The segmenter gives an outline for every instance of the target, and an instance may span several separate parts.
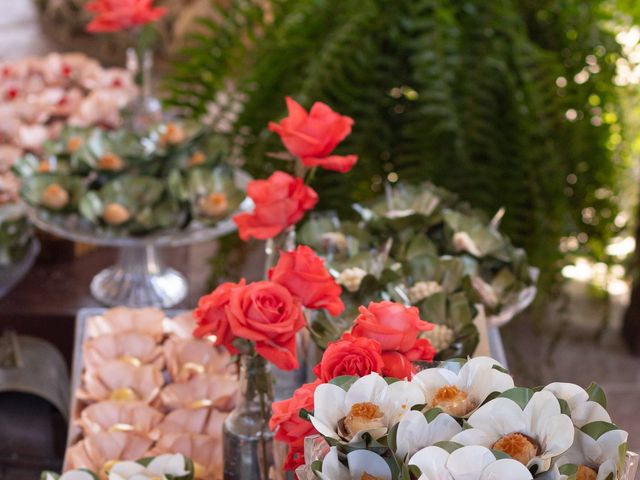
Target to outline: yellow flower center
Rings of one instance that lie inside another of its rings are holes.
[[[199,202],[199,206],[203,213],[208,216],[218,216],[225,213],[228,208],[228,203],[227,199],[226,194],[222,193],[211,193],[204,197],[200,198]]]
[[[97,165],[99,169],[104,170],[114,171],[118,171],[122,169],[124,165],[123,160],[119,156],[112,153],[107,153],[101,157],[98,161]]]
[[[193,153],[189,159],[188,164],[190,166],[195,166],[203,164],[206,160],[206,156],[201,151],[197,151]]]
[[[532,439],[520,433],[511,433],[499,439],[492,447],[495,450],[501,451],[507,454],[524,465],[527,466],[532,459],[537,456],[539,448],[538,444]]]
[[[135,367],[139,367],[143,364],[142,363],[139,359],[133,356],[127,355],[122,355],[117,359],[123,362],[127,363]]]
[[[130,219],[130,213],[125,207],[120,204],[116,203],[109,203],[105,208],[103,212],[103,217],[106,222],[112,225],[118,225],[122,224],[126,222]]]
[[[190,406],[190,408],[194,410],[202,408],[210,407],[213,405],[213,401],[209,399],[201,399],[193,402]]]
[[[186,136],[184,131],[178,124],[170,122],[166,125],[165,130],[161,136],[160,139],[161,144],[165,145],[170,144],[176,144],[182,142]]]
[[[79,137],[71,137],[67,142],[67,147],[68,151],[72,153],[78,150],[82,145],[83,144],[83,140]]]
[[[194,478],[198,479],[202,479],[206,477],[205,476],[206,471],[204,467],[204,466],[199,463],[194,461],[193,463],[194,467]]]
[[[365,472],[365,473],[362,474],[361,479],[362,480],[383,480],[379,477],[377,477],[369,474]]]
[[[47,173],[51,171],[50,163],[46,160],[41,160],[38,165],[37,169],[38,173]]]
[[[350,440],[357,432],[384,427],[385,425],[383,421],[384,414],[376,404],[369,402],[353,404],[347,416],[339,422],[345,438]]]
[[[130,424],[122,423],[117,423],[113,425],[107,430],[110,432],[130,432],[135,430],[134,426]]]
[[[69,202],[70,198],[69,193],[58,184],[57,183],[53,183],[46,187],[41,196],[41,200],[42,204],[50,208],[55,209],[61,209],[66,206]]]
[[[178,376],[181,378],[190,378],[194,374],[201,374],[205,372],[205,369],[203,365],[193,362],[186,362],[181,368]]]
[[[111,400],[120,401],[135,401],[140,399],[133,389],[124,387],[123,388],[119,388],[112,391],[110,397]]]
[[[453,385],[446,385],[437,390],[431,402],[431,407],[438,407],[448,414],[455,416],[464,416],[473,410],[476,405],[468,398],[468,394],[457,387]]]
[[[576,480],[596,480],[597,476],[597,472],[593,469],[585,465],[580,465],[577,470],[576,475]]]

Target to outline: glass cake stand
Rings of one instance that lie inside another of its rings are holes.
[[[188,290],[188,283],[186,277],[178,271],[164,264],[158,250],[160,248],[185,246],[210,241],[234,231],[236,227],[230,217],[219,222],[214,226],[208,226],[193,222],[186,229],[162,231],[140,237],[126,236],[116,236],[106,230],[100,230],[78,215],[55,217],[44,211],[27,206],[29,218],[34,225],[44,231],[72,241],[100,246],[117,247],[119,252],[116,264],[101,271],[92,278],[90,289],[95,299],[108,306],[146,307],[151,306],[166,308],[176,305],[186,297]]]

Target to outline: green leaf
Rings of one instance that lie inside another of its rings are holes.
[[[605,410],[607,407],[607,401],[606,396],[604,391],[597,383],[593,382],[589,386],[586,390],[589,395],[589,400],[594,401],[601,405]]]
[[[343,390],[348,391],[352,384],[359,378],[354,376],[338,376],[329,381],[328,383],[341,387]]]
[[[497,397],[507,398],[514,401],[519,405],[521,409],[524,409],[527,404],[532,397],[534,393],[532,389],[520,387],[516,387],[503,392]]]
[[[607,432],[618,429],[618,427],[612,423],[601,421],[595,421],[587,424],[580,428],[580,430],[591,437],[596,440],[602,435]]]
[[[456,450],[462,447],[462,445],[456,442],[448,441],[442,441],[434,444],[434,445],[443,449],[449,453],[451,453]]]

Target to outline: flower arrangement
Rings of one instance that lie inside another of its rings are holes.
[[[575,384],[557,383],[534,389],[515,387],[512,378],[499,363],[487,356],[466,360],[452,360],[422,371],[404,380],[385,378],[375,372],[360,377],[342,376],[314,384],[312,395],[309,387],[301,388],[296,406],[305,418],[295,420],[302,425],[295,431],[303,431],[308,421],[324,439],[306,453],[318,455],[297,471],[300,479],[321,478],[335,480],[355,478],[403,479],[452,478],[490,479],[494,478],[597,479],[619,479],[622,475],[628,434],[613,424],[606,410],[606,397],[595,383],[585,390]],[[285,422],[277,430],[289,431]]]
[[[48,471],[42,472],[41,480],[99,480],[103,478],[107,480],[150,480],[154,479],[171,480],[191,480],[195,478],[194,464],[190,459],[180,454],[163,454],[155,457],[147,457],[134,461],[124,461],[114,462],[106,475],[85,469],[71,470],[60,475]]]
[[[273,415],[270,421],[270,428],[275,431],[275,439],[288,444],[288,454],[285,468],[294,469],[303,462],[304,438],[316,432],[314,426],[300,416],[300,412],[314,410],[314,392],[319,385],[347,376],[365,376],[372,373],[398,378],[411,378],[417,371],[416,362],[430,362],[434,358],[435,350],[427,339],[419,338],[419,332],[432,330],[433,325],[420,319],[419,309],[388,301],[372,302],[366,307],[361,307],[351,332],[345,332],[340,339],[329,344],[314,370],[317,380],[304,385],[295,392],[293,398],[273,403]]]
[[[28,204],[37,209],[39,216],[46,220],[65,225],[76,230],[99,231],[115,236],[130,235],[145,235],[157,230],[184,229],[198,225],[213,225],[237,210],[244,197],[234,169],[223,160],[224,149],[216,136],[208,136],[207,127],[194,129],[175,122],[154,125],[144,132],[125,130],[105,131],[101,129],[64,129],[59,142],[46,142],[41,156],[28,154],[19,160],[14,168],[23,179],[22,195]]]
[[[318,201],[317,193],[307,184],[312,178],[317,167],[344,173],[350,170],[358,160],[356,155],[334,155],[334,150],[341,141],[349,135],[354,122],[351,118],[338,114],[321,102],[316,102],[308,112],[292,98],[287,97],[286,101],[289,115],[278,123],[273,122],[269,123],[269,129],[279,135],[287,151],[271,155],[277,158],[291,162],[294,175],[281,171],[276,171],[266,180],[254,180],[248,185],[247,196],[253,200],[254,206],[253,212],[236,215],[234,219],[238,227],[240,238],[246,240],[253,238],[263,240],[272,239],[302,220],[306,212],[312,209]]]
[[[498,218],[489,221],[480,213],[459,202],[454,194],[429,184],[416,187],[402,185],[387,188],[385,196],[366,205],[354,205],[361,219],[357,222],[341,221],[330,214],[315,214],[298,231],[297,240],[314,248],[324,256],[333,275],[344,288],[343,298],[347,312],[339,319],[327,320],[316,316],[311,328],[321,344],[334,340],[350,325],[359,305],[381,298],[416,306],[436,327],[426,335],[438,350],[438,359],[471,355],[477,342],[477,331],[472,321],[479,313],[478,305],[485,312],[491,325],[503,324],[528,305],[534,298],[537,271],[528,266],[525,252],[512,246],[509,241],[498,229]]]

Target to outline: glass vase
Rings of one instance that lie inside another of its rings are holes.
[[[133,48],[128,48],[126,52],[126,67],[138,88],[138,94],[131,107],[131,111],[129,119],[130,124],[128,126],[137,131],[145,131],[152,125],[162,120],[162,114],[160,101],[153,95],[152,90],[153,53],[150,49],[140,50]]]
[[[274,464],[273,443],[273,434],[268,427],[273,399],[272,386],[272,379],[265,359],[256,355],[242,355],[240,359],[240,387],[235,409],[229,415],[224,422],[223,433],[224,465],[224,480],[268,480]]]

